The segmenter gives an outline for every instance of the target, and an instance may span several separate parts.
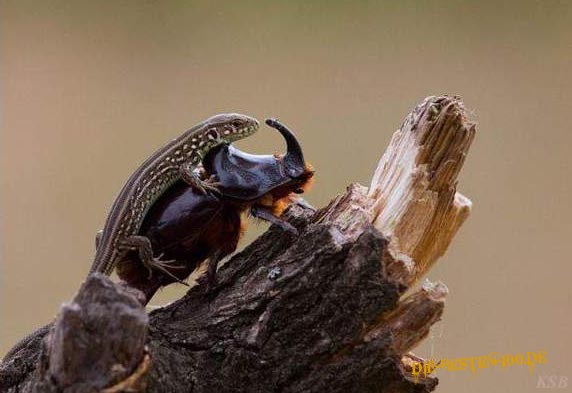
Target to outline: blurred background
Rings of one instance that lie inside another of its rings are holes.
[[[187,128],[216,112],[240,111],[258,118],[277,117],[296,130],[308,160],[317,170],[316,185],[306,198],[316,206],[322,206],[352,182],[367,183],[391,135],[411,109],[427,95],[461,94],[479,130],[459,180],[459,190],[474,201],[474,210],[444,257],[426,277],[444,281],[450,290],[444,317],[417,353],[426,357],[461,357],[546,350],[548,362],[531,373],[524,367],[485,369],[479,373],[438,371],[441,392],[536,391],[538,375],[572,376],[569,360],[571,347],[571,221],[572,1],[465,2],[383,1],[242,2],[178,1],[3,1],[0,9],[1,69],[1,183],[0,354],[4,353],[21,337],[53,319],[61,303],[70,300],[85,276],[93,258],[95,233],[104,223],[106,212],[124,181],[146,156]],[[239,143],[239,148],[256,153],[283,151],[282,139],[265,127],[257,135]],[[154,304],[163,304],[182,296],[185,288],[174,286],[162,292]],[[252,225],[246,244],[265,227]]]

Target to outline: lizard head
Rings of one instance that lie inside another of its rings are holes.
[[[247,137],[255,133],[259,127],[259,122],[253,118],[242,114],[234,113],[226,113],[213,116],[206,120],[203,124],[207,130],[206,137],[211,140],[222,140],[227,143],[231,143]]]

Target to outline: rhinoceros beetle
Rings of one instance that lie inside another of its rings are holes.
[[[181,181],[175,184],[152,205],[139,232],[150,239],[154,251],[173,261],[168,275],[158,271],[149,276],[148,271],[139,261],[136,253],[131,254],[117,265],[117,271],[120,278],[128,285],[143,291],[148,302],[159,288],[187,278],[202,262],[208,259],[206,279],[208,288],[214,285],[217,265],[220,260],[235,251],[241,236],[245,229],[245,217],[248,212],[254,217],[276,224],[285,230],[295,233],[296,229],[279,216],[308,186],[314,173],[313,169],[305,163],[301,148],[293,133],[277,120],[270,119],[265,122],[281,133],[287,144],[286,155],[254,155],[243,152],[231,145],[222,145],[210,152],[203,160],[203,176],[216,186],[220,193],[202,193]]]

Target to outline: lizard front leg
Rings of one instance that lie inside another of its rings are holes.
[[[159,270],[183,285],[189,286],[169,271],[169,269],[185,268],[181,266],[172,265],[173,260],[161,261],[162,254],[157,257],[154,257],[151,242],[147,237],[139,235],[132,235],[122,241],[118,248],[122,250],[136,250],[141,261],[148,270],[150,279],[152,275],[153,269]]]
[[[184,181],[190,186],[205,195],[209,193],[213,195],[218,198],[222,197],[221,196],[221,191],[215,186],[217,185],[216,180],[213,176],[207,181],[201,179],[195,171],[195,165],[190,161],[183,164],[180,168],[181,176]]]

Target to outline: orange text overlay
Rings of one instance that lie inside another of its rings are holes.
[[[543,364],[547,362],[546,351],[540,351],[538,352],[531,352],[499,355],[496,351],[484,356],[467,357],[452,359],[445,358],[438,361],[434,359],[430,359],[424,362],[413,361],[411,365],[412,367],[412,373],[417,381],[420,375],[427,376],[437,369],[445,369],[449,371],[462,371],[469,370],[474,374],[483,369],[494,367],[498,367],[505,368],[513,366],[528,366],[530,372],[532,373],[536,364]]]

